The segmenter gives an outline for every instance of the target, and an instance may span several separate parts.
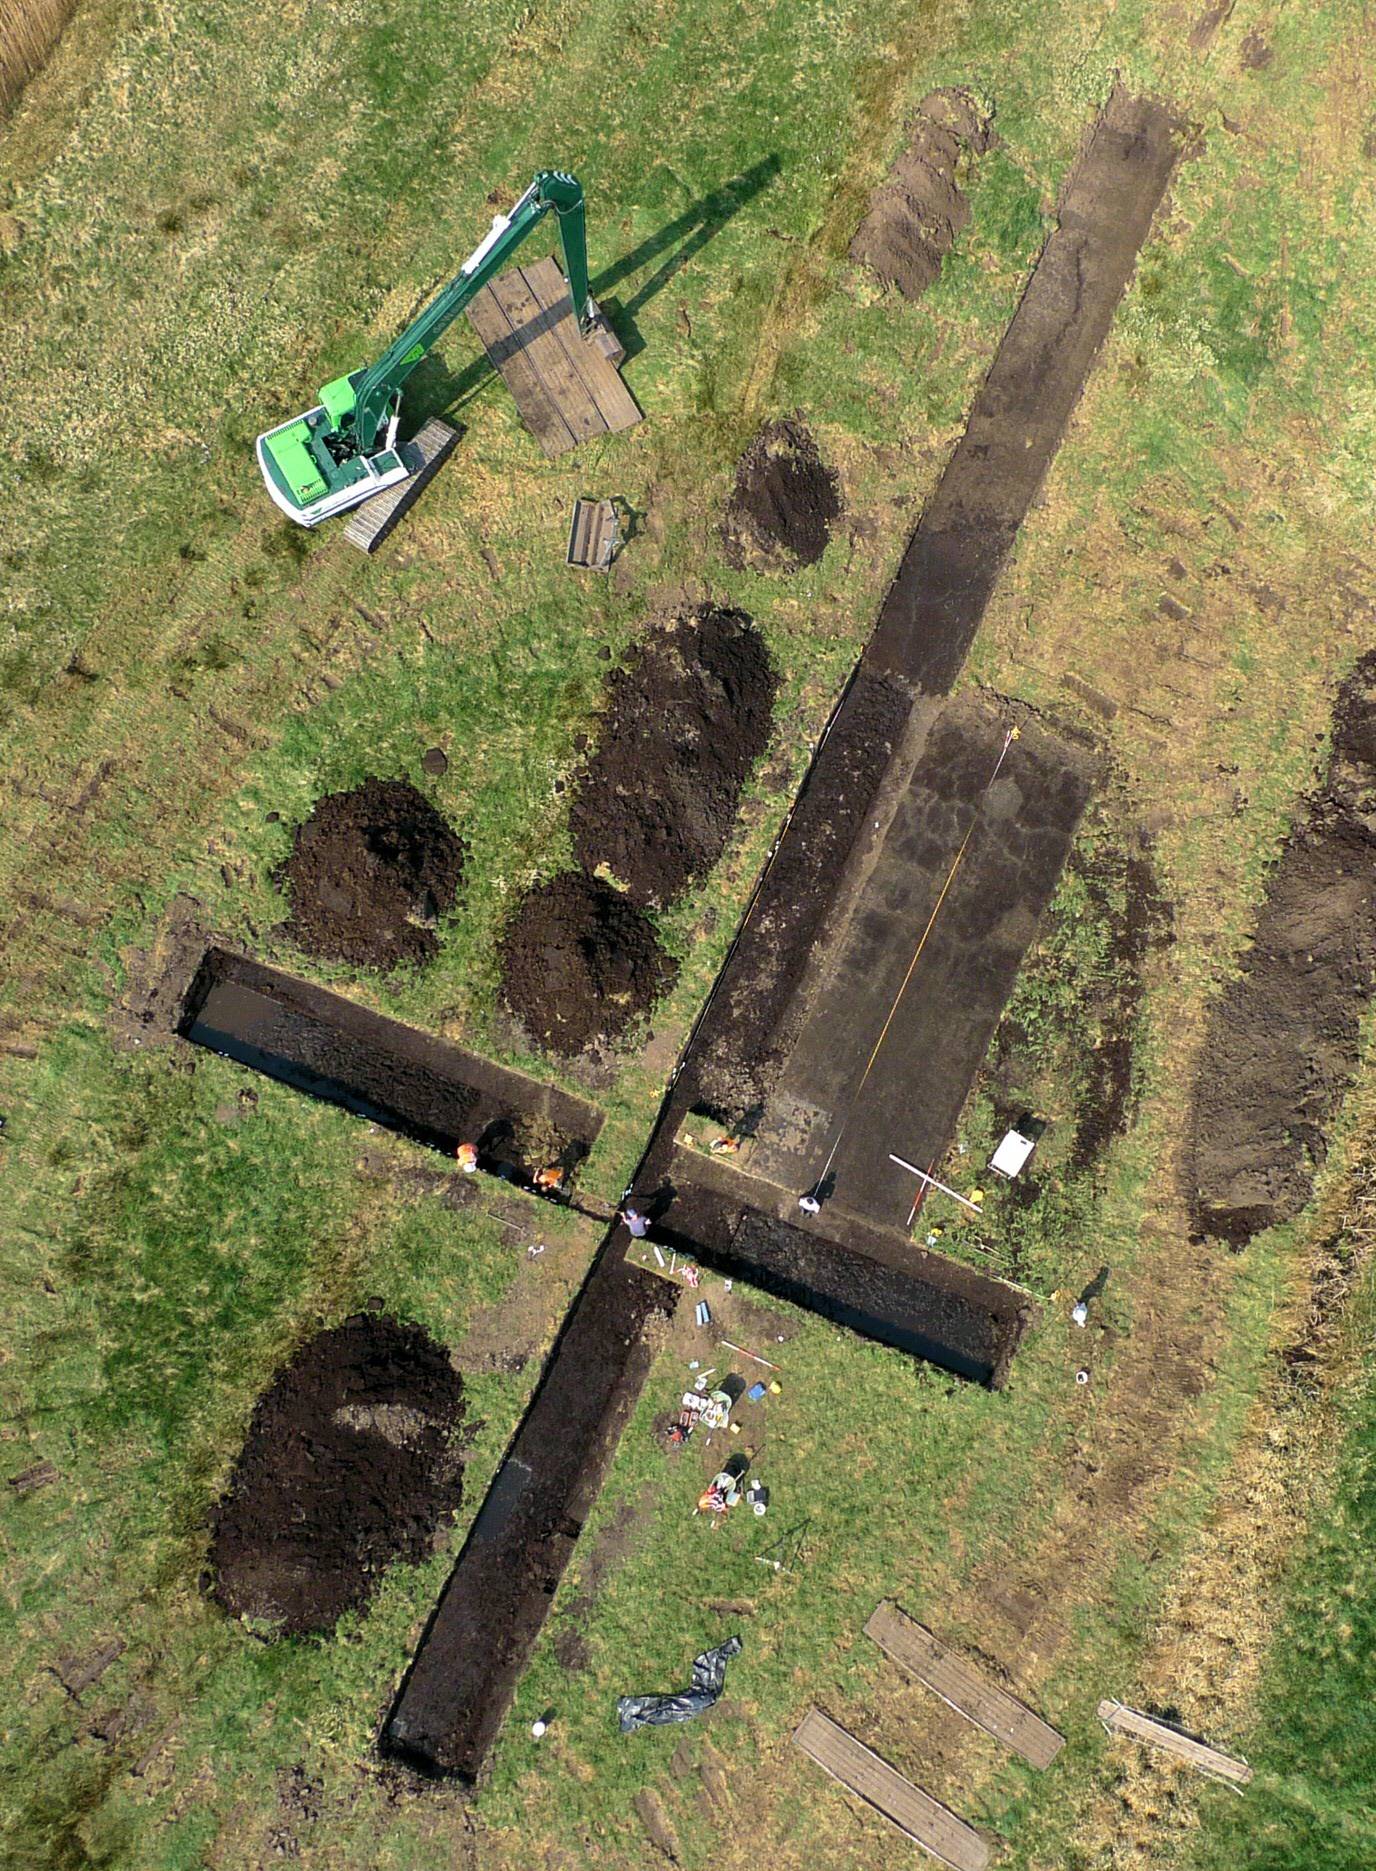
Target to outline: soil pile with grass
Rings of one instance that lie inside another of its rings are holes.
[[[719,861],[734,824],[741,790],[768,740],[777,681],[766,645],[741,612],[706,608],[652,632],[630,665],[611,673],[600,742],[581,779],[570,817],[576,855],[589,872],[603,865],[641,907],[666,906]]]
[[[959,233],[970,223],[971,210],[956,177],[962,152],[981,157],[999,141],[987,115],[967,89],[957,88],[933,91],[920,107],[910,147],[898,157],[889,177],[873,195],[868,213],[850,244],[850,257],[871,267],[910,300],[918,298],[933,284]]]
[[[345,1611],[361,1607],[374,1592],[386,1567],[399,1560],[415,1564],[430,1552],[437,1526],[461,1504],[462,1469],[451,1443],[464,1411],[462,1384],[446,1353],[422,1328],[378,1314],[362,1314],[307,1343],[259,1401],[229,1492],[215,1513],[212,1542],[213,1594],[226,1610],[274,1624],[282,1635],[329,1631]]]
[[[309,819],[297,829],[292,854],[277,879],[292,904],[285,932],[301,949],[322,958],[385,971],[404,963],[423,965],[437,952],[436,920],[453,907],[464,872],[465,845],[440,813],[409,783],[370,778],[357,789],[320,798]]]
[[[501,949],[502,994],[508,1006],[537,1040],[564,1058],[574,1058],[598,1041],[613,1042],[674,982],[678,967],[661,945],[652,923],[627,897],[608,884],[580,872],[563,872],[536,887],[525,899],[503,938]]]
[[[1241,974],[1225,990],[1211,1019],[1195,1093],[1194,1193],[1197,1224],[1205,1231],[1240,1247],[1260,1230],[1292,1218],[1308,1203],[1338,1105],[1356,1069],[1362,1023],[1376,976],[1376,657],[1376,651],[1365,656],[1338,694],[1327,782],[1282,849]]]
[[[797,421],[780,420],[767,423],[741,458],[723,523],[724,549],[729,563],[738,568],[790,572],[816,563],[823,556],[832,528],[841,511],[836,474],[824,464],[811,434]]]

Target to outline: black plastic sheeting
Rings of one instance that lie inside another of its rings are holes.
[[[724,1687],[727,1661],[742,1650],[742,1639],[734,1636],[715,1649],[698,1655],[693,1662],[691,1687],[682,1693],[620,1697],[617,1706],[619,1729],[625,1734],[647,1725],[659,1725],[689,1720],[708,1709],[719,1699]]]

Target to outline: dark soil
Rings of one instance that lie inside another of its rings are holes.
[[[1240,1247],[1258,1231],[1297,1216],[1311,1196],[1316,1172],[1326,1158],[1328,1130],[1357,1065],[1361,1025],[1376,976],[1376,658],[1376,651],[1363,658],[1336,698],[1331,758],[1325,786],[1281,851],[1240,976],[1226,987],[1211,1019],[1195,1093],[1193,1208],[1199,1228]]]
[[[506,1004],[536,1039],[561,1057],[574,1058],[598,1042],[614,1043],[673,984],[678,966],[662,947],[652,923],[621,891],[582,872],[562,872],[528,893],[501,942],[501,991]]]
[[[425,1774],[475,1779],[543,1625],[557,1587],[652,1361],[645,1326],[673,1306],[674,1292],[666,1283],[625,1264],[623,1234],[604,1249],[561,1333],[534,1401],[481,1509],[383,1731],[382,1752]]]
[[[737,1125],[762,1105],[789,1037],[787,1010],[807,973],[815,937],[831,901],[835,879],[861,828],[913,706],[904,686],[861,673],[852,684],[804,782],[787,832],[765,877],[758,900],[734,947],[702,1022],[691,1058],[691,1095],[700,1108],[727,1125]]]
[[[723,524],[725,557],[737,569],[792,572],[818,562],[824,553],[832,527],[841,513],[837,476],[823,463],[812,435],[798,421],[778,420],[766,424],[741,458]]]
[[[743,613],[706,608],[652,631],[630,664],[611,673],[599,742],[580,779],[570,816],[576,856],[589,872],[604,866],[640,907],[665,906],[718,863],[734,825],[741,790],[768,741],[777,681],[766,646]]]
[[[917,1248],[897,1231],[877,1229],[825,1205],[816,1223],[800,1228],[749,1206],[750,1178],[717,1175],[710,1186],[706,1170],[702,1186],[685,1183],[658,1229],[659,1239],[713,1267],[873,1339],[984,1385],[998,1386],[1035,1310],[1015,1288]]]
[[[1067,187],[1059,217],[971,411],[966,429],[925,511],[887,597],[865,659],[867,667],[904,676],[930,694],[945,693],[955,681],[1015,537],[1052,459],[1150,228],[1177,157],[1177,126],[1162,106],[1115,90]]]
[[[852,241],[849,256],[869,266],[911,300],[920,297],[937,279],[943,260],[972,216],[956,176],[962,152],[981,156],[998,142],[989,120],[966,89],[949,89],[933,92],[921,105],[909,148],[898,158],[890,175],[872,197],[869,211]]]
[[[399,1559],[415,1564],[431,1552],[437,1527],[460,1506],[462,1473],[453,1438],[463,1414],[463,1388],[446,1352],[422,1328],[378,1314],[362,1314],[312,1339],[275,1380],[256,1408],[229,1492],[215,1513],[212,1539],[213,1595],[230,1613],[270,1622],[283,1634],[330,1631],[343,1612],[360,1607],[374,1594],[385,1568]]]
[[[423,965],[438,951],[437,919],[453,907],[464,872],[465,846],[440,813],[407,782],[369,779],[353,791],[321,797],[310,817],[296,832],[292,854],[277,878],[292,907],[284,932],[299,948],[320,957],[385,971],[404,963]]]
[[[186,1038],[451,1155],[463,1140],[479,1145],[481,1165],[496,1170],[506,1163],[522,1178],[558,1158],[571,1171],[586,1154],[601,1127],[602,1114],[589,1104],[408,1026],[362,1008],[341,996],[219,949],[208,950],[188,994],[180,1030]]]

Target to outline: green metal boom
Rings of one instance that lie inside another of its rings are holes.
[[[459,273],[353,387],[353,408],[332,409],[336,441],[350,443],[357,452],[371,455],[402,384],[440,337],[551,208],[556,212],[566,275],[573,304],[582,329],[590,322],[585,206],[582,187],[572,175],[556,171],[541,171],[508,215],[495,219],[492,230],[464,263]]]

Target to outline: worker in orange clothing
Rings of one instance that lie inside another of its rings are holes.
[[[461,1171],[466,1174],[474,1174],[478,1168],[478,1151],[476,1145],[465,1142],[458,1145],[456,1152],[456,1158]]]
[[[709,1146],[710,1153],[716,1155],[736,1155],[741,1148],[739,1139],[728,1135],[722,1135],[713,1140]]]
[[[543,1167],[535,1172],[533,1179],[533,1185],[537,1191],[551,1195],[559,1193],[564,1186],[565,1172],[558,1163]]]

